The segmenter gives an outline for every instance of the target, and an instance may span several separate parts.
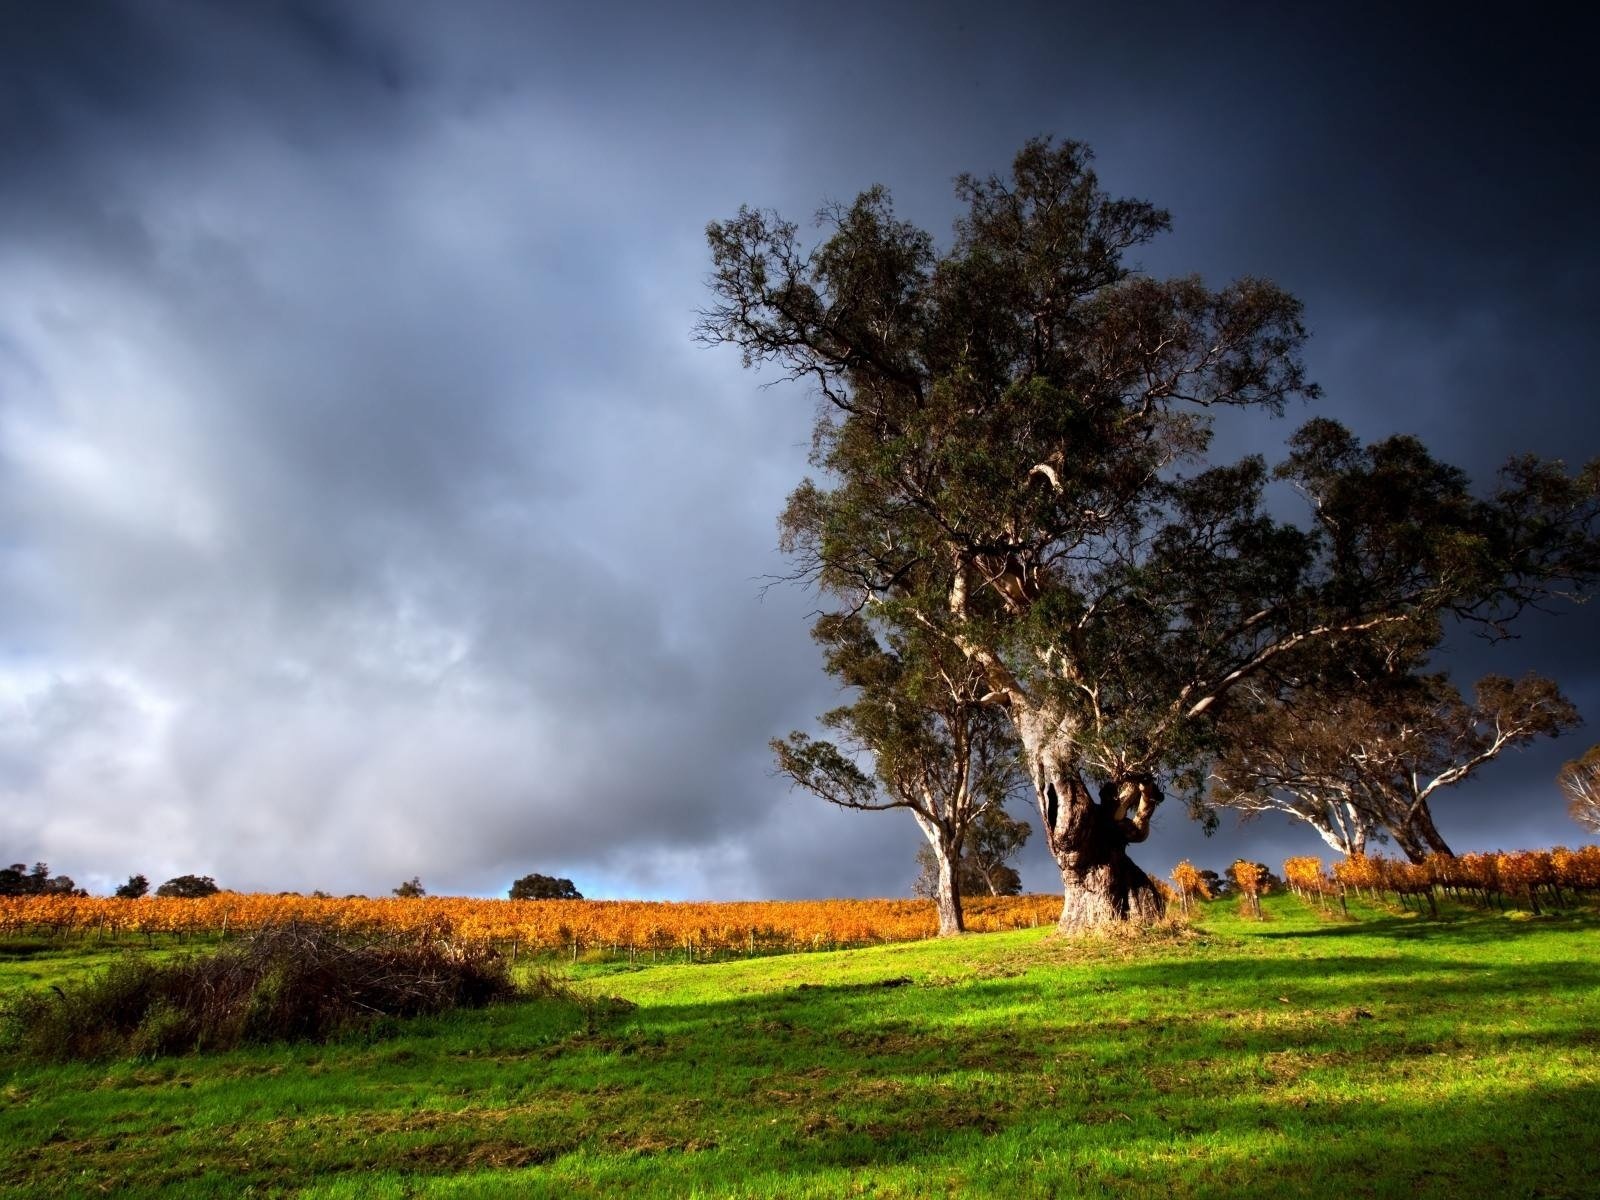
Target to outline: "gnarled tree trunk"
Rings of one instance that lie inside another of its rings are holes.
[[[1106,819],[1101,805],[1091,804],[1083,832],[1071,841],[1051,845],[1063,877],[1064,902],[1057,928],[1063,932],[1082,932],[1127,923],[1135,924],[1155,921],[1164,914],[1164,901],[1148,875],[1132,861],[1125,850],[1129,842],[1112,821]]]
[[[1036,723],[1026,717],[1017,724],[1031,767],[1047,842],[1062,874],[1064,899],[1058,930],[1068,934],[1155,921],[1164,914],[1164,902],[1153,882],[1127,855],[1127,847],[1147,837],[1150,817],[1163,796],[1149,777],[1137,777],[1106,784],[1097,800],[1084,784],[1065,737],[1041,737]]]

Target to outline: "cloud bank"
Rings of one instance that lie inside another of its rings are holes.
[[[1307,299],[1329,409],[1371,437],[1408,428],[1480,473],[1513,448],[1583,459],[1600,450],[1580,349],[1594,323],[1595,235],[1577,219],[1593,161],[1574,158],[1574,76],[1508,108],[1476,97],[1478,68],[1511,50],[1468,28],[1455,56],[1407,65],[1343,29],[1246,27],[1200,51],[1181,22],[1154,36],[1130,15],[997,28],[975,9],[875,9],[840,46],[842,10],[781,18],[707,7],[686,18],[645,6],[599,14],[510,4],[9,5],[0,42],[0,687],[0,853],[49,862],[102,891],[129,874],[211,873],[231,888],[382,892],[417,873],[432,890],[495,893],[529,869],[572,876],[588,894],[675,896],[903,894],[914,871],[911,821],[832,812],[772,778],[766,739],[808,722],[836,699],[804,632],[815,597],[760,582],[781,570],[773,519],[805,467],[809,402],[688,341],[706,272],[702,226],[747,201],[795,214],[882,179],[910,217],[945,230],[955,172],[999,169],[1025,137],[1046,130],[1094,143],[1107,185],[1172,207],[1178,232],[1149,256],[1152,270],[1273,274]],[[1438,814],[1447,835],[1475,845],[1574,840],[1549,777],[1575,743],[1506,763]],[[1582,612],[1491,658],[1464,644],[1460,671],[1550,669],[1589,712],[1599,712],[1593,613]],[[1267,822],[1212,846],[1175,811],[1163,813],[1145,859],[1274,857],[1316,841]],[[1240,449],[1281,445],[1284,427],[1229,432]],[[1024,867],[1029,886],[1052,887],[1052,866],[1035,845]],[[1357,65],[1379,81],[1359,97],[1344,88]]]

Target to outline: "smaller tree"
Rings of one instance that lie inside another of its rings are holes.
[[[1600,744],[1596,744],[1580,757],[1564,764],[1558,775],[1558,782],[1568,801],[1568,812],[1572,819],[1591,833],[1600,833]]]
[[[566,900],[579,900],[583,898],[570,879],[554,877],[537,873],[531,873],[514,881],[509,890],[509,898],[515,900],[539,900],[543,899]]]
[[[407,899],[424,897],[427,893],[418,876],[414,876],[409,880],[405,881],[391,891],[394,896]]]
[[[147,877],[142,874],[132,874],[126,882],[115,889],[114,897],[124,899],[136,899],[141,898],[148,894],[150,887]]]
[[[798,786],[837,806],[863,811],[908,810],[921,828],[936,866],[935,898],[941,937],[963,932],[958,865],[970,826],[988,810],[997,808],[1025,784],[1008,718],[986,699],[990,690],[983,672],[951,645],[913,625],[898,626],[881,613],[873,620],[856,613],[820,617],[812,635],[824,647],[826,670],[856,692],[855,701],[824,714],[820,721],[839,741],[814,739],[799,730],[771,743],[780,772]],[[874,773],[863,770],[856,758],[871,755]]]
[[[0,870],[0,895],[23,895],[34,894],[41,890],[42,880],[47,877],[48,869],[47,864],[39,863],[31,873],[24,863],[14,863],[8,867]]]
[[[221,890],[212,877],[187,874],[167,880],[156,889],[156,896],[161,897],[190,898],[200,898],[216,894]]]
[[[1010,862],[1026,843],[1031,835],[1031,825],[1025,820],[1015,819],[1000,806],[990,806],[983,809],[968,827],[962,850],[962,858],[977,885],[970,889],[974,892],[986,891],[993,896],[1021,894],[1021,877]]]
[[[1431,853],[1452,854],[1434,823],[1429,803],[1443,790],[1461,783],[1504,751],[1565,731],[1579,722],[1577,711],[1552,681],[1530,674],[1517,681],[1493,674],[1478,681],[1470,704],[1445,675],[1401,669],[1371,673],[1352,671],[1334,683],[1315,673],[1277,695],[1259,689],[1243,691],[1224,724],[1228,744],[1212,770],[1213,801],[1248,815],[1275,810],[1307,822],[1334,848],[1346,856],[1364,855],[1369,838],[1380,831],[1392,838],[1412,863],[1420,863]]]
[[[954,866],[960,895],[1012,896],[1022,894],[1021,874],[1008,863],[1027,841],[1032,827],[1025,821],[1017,820],[1000,808],[987,808],[969,825]],[[926,844],[917,850],[916,859],[919,871],[912,888],[913,894],[921,898],[938,899],[939,863],[932,846]]]

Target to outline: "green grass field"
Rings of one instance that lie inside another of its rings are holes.
[[[1290,897],[1270,898],[1265,922],[1244,921],[1222,902],[1208,906],[1194,933],[1130,943],[1054,941],[1038,930],[834,953],[647,968],[578,963],[582,989],[635,1002],[628,1012],[545,1000],[390,1027],[365,1040],[99,1065],[0,1066],[0,1193],[18,1196],[858,1196],[1600,1196],[1600,921],[1589,915],[1524,920],[1465,912],[1439,922],[1374,911],[1351,923],[1320,918]],[[48,987],[104,962],[103,952],[0,948],[0,989]]]

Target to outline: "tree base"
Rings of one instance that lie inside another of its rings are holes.
[[[1160,920],[1165,915],[1165,903],[1159,891],[1144,871],[1119,850],[1110,859],[1085,867],[1062,862],[1064,902],[1057,929],[1059,933],[1074,934],[1147,925]]]

